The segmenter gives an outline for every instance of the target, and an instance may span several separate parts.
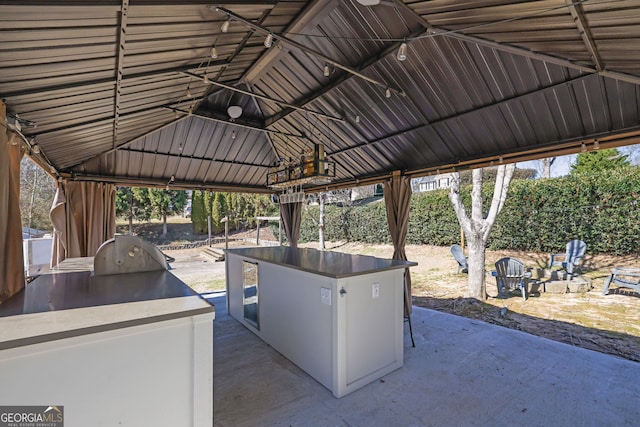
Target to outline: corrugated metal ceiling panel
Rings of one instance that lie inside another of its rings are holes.
[[[330,159],[336,161],[338,181],[349,182],[388,174],[390,170],[418,171],[530,150],[549,150],[568,141],[575,141],[612,132],[640,131],[640,1],[587,0],[572,6],[561,0],[511,1],[499,0],[461,1],[447,0],[413,1],[405,5],[364,7],[354,0],[290,1],[231,4],[225,7],[264,30],[251,29],[245,22],[233,21],[227,34],[219,32],[226,16],[207,8],[209,3],[194,1],[129,0],[122,62],[118,61],[120,3],[69,3],[4,1],[0,6],[0,92],[10,111],[39,126],[25,129],[58,170],[127,182],[164,185],[173,174],[184,187],[264,188],[266,171],[280,157],[294,157],[317,141],[324,143]],[[296,105],[297,110],[281,103],[255,99],[201,81],[205,74],[208,79]],[[262,44],[267,31],[286,36],[305,46],[306,52],[282,40],[269,50]],[[322,74],[326,60],[321,55],[354,69],[346,72],[333,65],[327,78]],[[396,59],[396,49],[403,39],[408,42],[408,59],[402,63]],[[243,115],[232,123],[227,114],[228,105],[242,105]],[[386,87],[406,93],[385,97]],[[116,97],[119,64],[122,77]],[[219,57],[209,56],[213,45]],[[259,131],[267,122],[269,133]]]

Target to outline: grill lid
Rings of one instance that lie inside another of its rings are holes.
[[[167,270],[168,265],[164,255],[157,247],[139,238],[140,237],[119,235],[112,239],[105,241],[99,248],[94,258],[94,275],[98,276],[102,275],[121,274],[152,271]]]

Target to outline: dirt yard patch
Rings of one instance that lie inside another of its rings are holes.
[[[465,298],[467,274],[457,274],[457,265],[447,247],[409,245],[406,249],[408,258],[419,263],[417,267],[411,269],[414,305],[476,319],[576,346],[614,355],[635,361],[640,361],[640,295],[630,290],[615,289],[606,296],[601,295],[602,285],[612,265],[640,267],[640,261],[635,257],[587,256],[584,276],[591,281],[591,290],[586,293],[555,294],[542,292],[532,293],[526,302],[517,292],[504,299],[498,299],[495,281],[489,274],[495,261],[505,256],[512,256],[521,260],[529,267],[544,267],[547,261],[548,254],[500,251],[487,251],[487,290],[489,297],[486,302]],[[392,257],[393,249],[388,245],[366,245],[350,243],[334,248],[340,251],[386,257]]]

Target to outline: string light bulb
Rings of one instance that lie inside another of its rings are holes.
[[[192,98],[193,96],[191,92],[189,87],[187,87],[186,94],[185,94],[187,98]]]
[[[385,96],[386,98],[390,98],[391,96],[391,92],[390,88],[387,88],[385,92]]]
[[[226,20],[222,25],[221,28],[221,32],[223,33],[227,33],[229,29],[230,25],[230,20]]]
[[[586,153],[587,152],[587,148],[585,143],[583,142],[581,145],[581,151],[582,153]]]
[[[361,119],[360,115],[359,114],[355,116],[355,121],[356,123],[360,123]]]
[[[407,58],[407,43],[405,42],[403,42],[400,46],[397,53],[397,57],[398,61],[405,61]]]
[[[599,143],[600,142],[596,139],[595,138],[593,146],[594,150],[598,150],[600,148]]]
[[[270,32],[266,37],[264,41],[264,45],[266,48],[270,48],[272,46],[273,40],[273,36]]]
[[[324,78],[325,77],[329,77],[330,73],[330,68],[328,64],[325,64],[323,71]]]
[[[236,132],[234,131],[232,131],[231,138],[232,140],[236,138]]]
[[[33,144],[32,147],[32,153],[34,154],[38,154],[40,153],[40,149],[39,145],[35,144]]]
[[[210,81],[206,73],[205,73],[203,78],[203,82],[206,84],[210,84]]]
[[[218,58],[218,54],[217,49],[214,45],[211,49],[211,51],[210,55],[212,59],[216,59]]]

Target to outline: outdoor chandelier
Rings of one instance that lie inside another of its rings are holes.
[[[302,152],[299,161],[286,163],[282,162],[274,167],[267,175],[267,186],[277,189],[286,189],[297,185],[300,186],[307,184],[318,185],[330,183],[335,177],[335,162],[327,161],[325,158],[324,148],[322,144],[314,144],[313,152],[306,154]]]

